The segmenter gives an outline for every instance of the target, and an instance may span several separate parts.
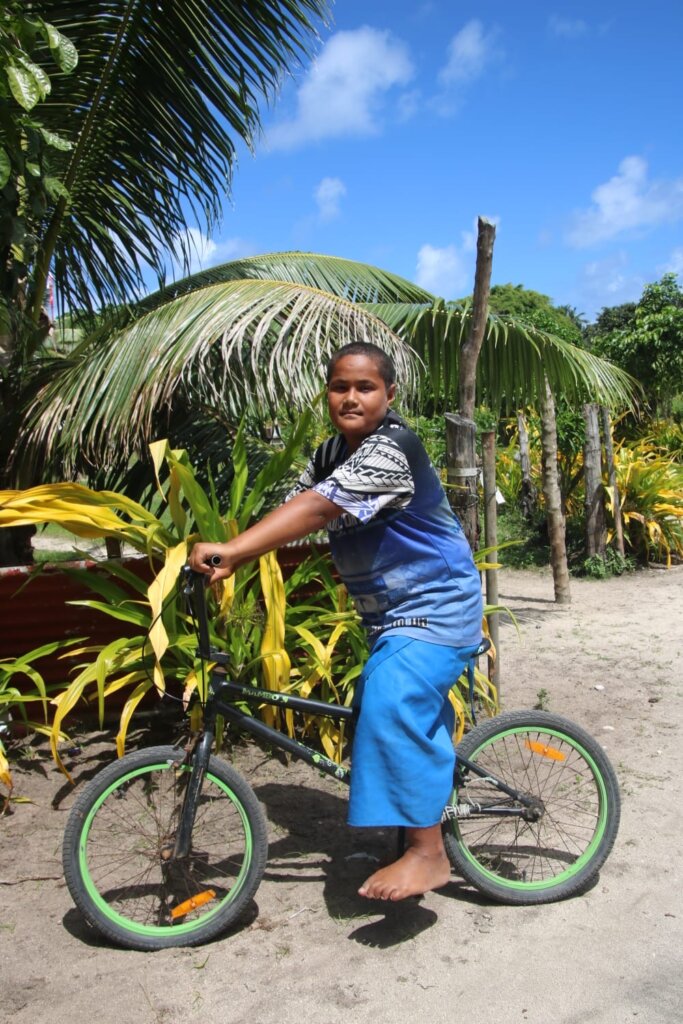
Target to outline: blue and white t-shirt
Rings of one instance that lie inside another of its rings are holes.
[[[329,439],[320,446],[288,498],[312,487],[345,511],[340,517],[328,524],[331,554],[372,641],[385,631],[457,647],[476,645],[481,638],[483,608],[480,581],[467,540],[449,506],[438,477],[418,437],[391,411],[377,429],[351,455],[342,434]]]

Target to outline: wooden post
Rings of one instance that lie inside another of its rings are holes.
[[[606,544],[606,536],[600,436],[598,417],[598,407],[596,403],[584,403],[583,412],[585,424],[584,465],[586,531],[586,547],[588,558],[597,555],[604,559]]]
[[[477,474],[475,448],[475,425],[473,421],[476,392],[476,376],[477,364],[486,329],[495,227],[493,223],[480,217],[478,221],[477,253],[471,322],[468,336],[458,352],[459,415],[447,413],[447,480],[455,488],[450,491],[451,506],[458,515],[472,551],[476,550],[479,530],[477,511]]]
[[[604,405],[601,409],[606,466],[608,479],[613,498],[613,514],[617,549],[621,556],[625,557],[625,548],[622,517],[621,512],[620,497],[618,489],[612,439],[611,420],[609,411]]]
[[[476,391],[476,374],[477,364],[486,329],[494,242],[496,229],[494,224],[480,216],[478,224],[477,253],[470,332],[459,353],[459,415],[471,420],[474,414]]]
[[[484,526],[485,544],[487,548],[497,546],[497,498],[495,456],[495,431],[482,431],[482,460],[484,503]],[[500,700],[499,620],[497,611],[488,615],[489,632],[496,654],[495,660],[489,659],[489,679],[496,686]],[[485,573],[486,583],[486,600],[489,605],[499,605],[498,569],[487,569]]]
[[[477,509],[478,503],[475,441],[476,427],[473,421],[452,413],[445,413],[446,422],[447,470],[448,496],[451,507],[460,521],[471,548],[474,552],[478,545],[479,527]]]
[[[472,551],[476,551],[479,543],[479,526],[477,484],[476,452],[475,445],[476,427],[473,420],[467,420],[455,413],[445,413],[445,477],[448,485],[447,493],[451,507],[458,517],[466,538]]]
[[[105,540],[106,553],[108,559],[122,559],[122,548],[121,541],[116,537],[106,537]]]

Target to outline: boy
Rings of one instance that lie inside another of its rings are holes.
[[[328,527],[332,557],[366,627],[372,649],[353,699],[360,710],[355,732],[348,821],[353,826],[406,827],[406,851],[396,862],[375,872],[358,890],[366,898],[398,900],[446,885],[451,873],[441,834],[440,814],[451,793],[454,758],[452,743],[453,715],[447,694],[481,637],[482,603],[480,581],[466,540],[447,503],[444,491],[419,439],[390,408],[397,392],[392,360],[378,346],[357,341],[336,351],[329,362],[327,377],[329,415],[339,434],[323,443],[284,504],[227,544],[196,543],[189,558],[191,568],[209,574],[211,582],[230,576],[242,564],[272,549]],[[215,568],[207,563],[217,556],[221,561]]]

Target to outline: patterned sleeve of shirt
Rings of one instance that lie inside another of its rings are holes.
[[[286,503],[296,496],[301,493],[312,488],[315,482],[315,473],[313,460],[311,459],[296,483],[287,494],[283,501]]]
[[[414,481],[406,455],[395,441],[383,434],[374,434],[365,440],[358,450],[339,466],[323,481],[314,485],[314,489],[358,521],[364,523],[375,517],[383,509],[399,510],[407,506],[414,494]]]

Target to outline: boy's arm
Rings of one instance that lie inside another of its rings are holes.
[[[343,510],[314,490],[307,490],[291,499],[235,538],[224,544],[202,542],[194,545],[188,560],[192,569],[210,575],[210,583],[230,576],[241,565],[271,550],[320,530],[328,523],[342,514]],[[209,564],[213,556],[220,557],[220,564],[216,566]]]

